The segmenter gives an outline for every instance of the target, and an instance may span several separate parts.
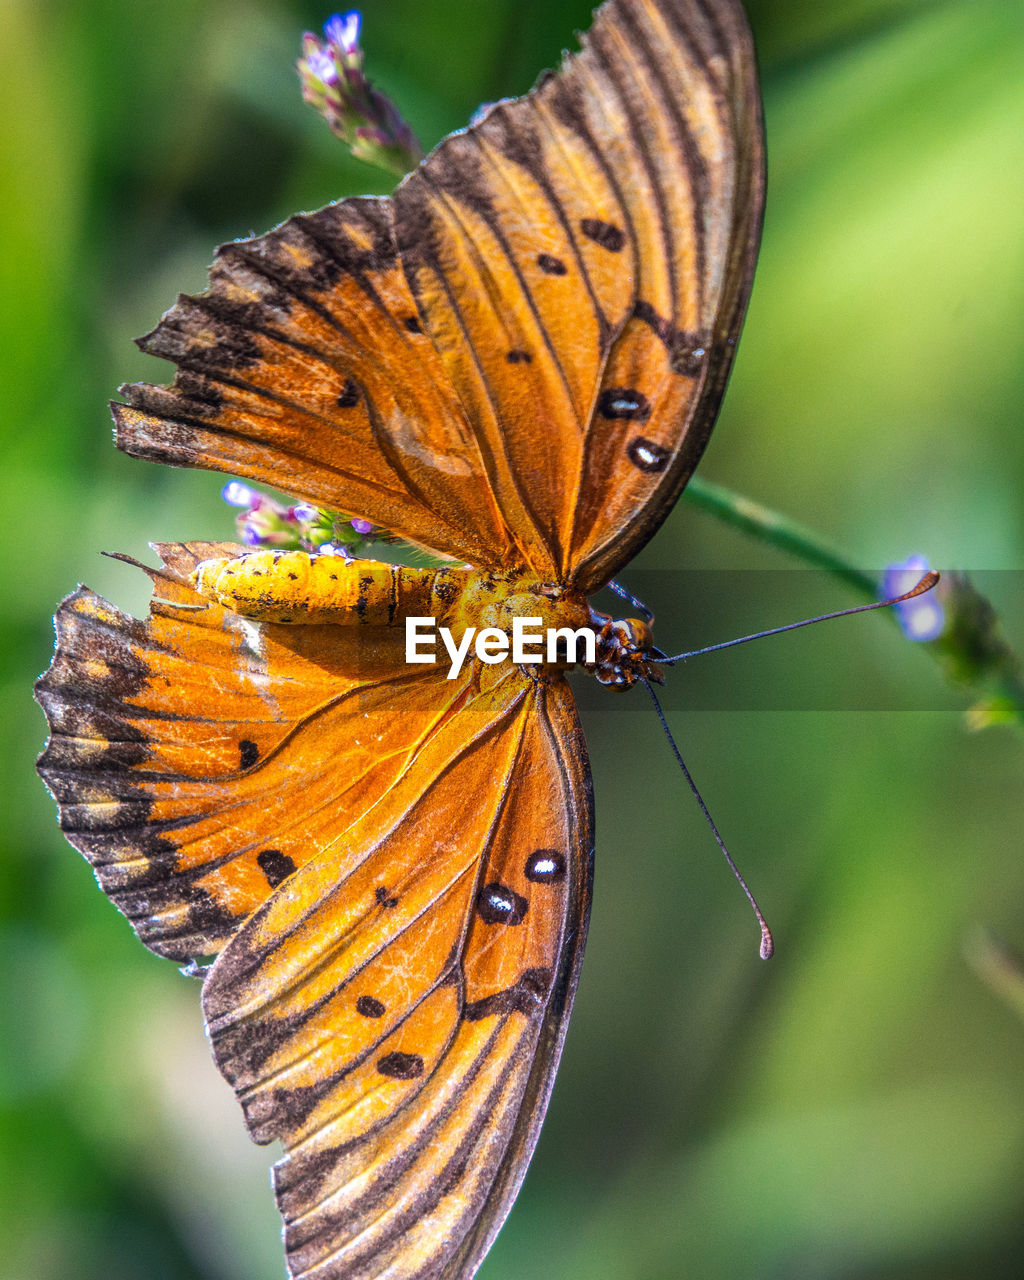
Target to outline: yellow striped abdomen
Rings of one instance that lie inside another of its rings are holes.
[[[339,556],[260,550],[237,557],[201,561],[191,576],[192,585],[200,595],[244,617],[264,622],[285,623],[330,623],[338,625],[390,626],[409,616],[436,616],[445,614],[450,604],[461,594],[465,571],[454,569],[420,569],[367,560],[346,560]]]

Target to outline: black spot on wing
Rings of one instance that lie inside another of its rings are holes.
[[[256,860],[270,887],[275,888],[285,879],[294,872],[296,868],[294,860],[289,856],[276,849],[267,849],[258,854]]]
[[[360,393],[358,385],[352,377],[347,378],[343,387],[337,398],[336,402],[339,408],[346,409],[352,408],[359,404],[360,400]]]
[[[527,364],[532,362],[532,357],[529,352],[522,350],[510,350],[506,355],[506,361],[511,364]]]
[[[623,231],[619,227],[602,220],[591,218],[583,218],[580,223],[580,229],[586,237],[603,248],[611,252],[620,252],[624,246],[626,237]]]
[[[552,978],[550,969],[527,969],[513,986],[478,1000],[466,1003],[462,1016],[468,1021],[478,1021],[490,1016],[517,1012],[529,1015],[542,1008],[550,989]]]
[[[532,882],[546,884],[559,882],[565,879],[566,871],[566,857],[562,852],[552,849],[538,849],[528,856],[525,866],[525,877]]]
[[[661,472],[666,466],[670,456],[669,451],[662,446],[643,437],[635,437],[627,447],[627,454],[630,460],[639,470],[649,473]]]
[[[537,258],[537,263],[543,273],[550,275],[557,276],[563,276],[567,274],[568,269],[563,261],[552,255],[545,253],[540,253]]]
[[[356,1010],[361,1016],[376,1019],[382,1017],[386,1011],[384,1003],[372,996],[362,995],[356,1000]]]
[[[481,888],[477,896],[476,906],[478,915],[487,924],[519,925],[528,912],[528,901],[509,887],[497,882],[491,882]]]
[[[635,389],[617,387],[604,389],[599,397],[597,409],[599,414],[606,419],[613,420],[644,421],[650,416],[651,406],[647,397]]]
[[[394,1050],[377,1061],[377,1070],[380,1074],[390,1078],[404,1080],[414,1079],[422,1075],[424,1071],[424,1065],[423,1058],[419,1055]]]
[[[397,896],[390,895],[385,886],[381,885],[375,889],[375,899],[377,904],[387,909],[391,909],[398,905],[398,900]]]
[[[647,324],[665,345],[668,351],[670,367],[676,374],[693,378],[699,376],[707,361],[707,342],[698,334],[676,329],[664,318],[660,316],[650,303],[640,299],[634,306],[634,316]]]
[[[417,315],[410,315],[404,318],[403,323],[407,331],[412,334],[422,334],[422,328],[420,320]]]
[[[670,356],[670,365],[674,373],[688,377],[695,378],[699,375],[707,360],[707,353],[706,348],[694,339],[690,339],[683,336],[680,341],[673,343]]]

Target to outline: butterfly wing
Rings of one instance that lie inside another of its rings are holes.
[[[762,130],[753,49],[742,8],[731,0],[614,0],[600,9],[580,52],[524,99],[498,104],[475,126],[444,141],[394,195],[399,249],[428,332],[492,462],[496,499],[534,567],[591,592],[630,559],[660,524],[698,460],[717,413],[750,289],[760,230],[763,190]]]
[[[181,960],[217,958],[204,983],[204,1006],[217,1063],[236,1089],[255,1140],[282,1139],[288,1152],[274,1173],[292,1274],[327,1280],[365,1276],[467,1277],[476,1267],[516,1195],[543,1116],[578,975],[591,898],[592,808],[586,754],[571,694],[563,678],[535,681],[508,665],[448,681],[439,669],[406,666],[400,629],[257,625],[212,606],[197,610],[186,576],[198,561],[233,550],[219,543],[162,546],[152,617],[143,624],[81,588],[58,611],[58,653],[37,689],[53,733],[39,768],[60,804],[64,832],[95,866],[101,885],[155,952]]]
[[[224,950],[205,983],[204,1005],[215,1056],[239,1094],[255,1140],[281,1139],[287,1151],[274,1174],[292,1275],[312,1278],[468,1276],[500,1225],[521,1181],[543,1115],[573,995],[589,910],[591,839],[589,774],[571,695],[563,681],[536,684],[509,668],[493,688],[478,691],[420,747],[395,785],[323,855],[310,860],[246,925]]]
[[[187,585],[187,574],[199,560],[242,550],[228,543],[161,546],[164,569],[151,571],[159,600],[184,604],[185,610],[156,601],[148,623],[129,617],[83,587],[70,596],[56,613],[57,649],[51,668],[37,683],[37,696],[50,722],[51,738],[37,768],[58,801],[64,834],[94,865],[100,885],[129,918],[143,941],[157,953],[184,961],[215,954],[277,885],[321,849],[330,848],[344,829],[391,785],[424,735],[464,697],[466,681],[438,679],[436,669],[406,665],[402,629],[258,626],[234,615],[199,599]]]
[[[141,345],[181,366],[172,387],[124,387],[128,405],[114,406],[119,446],[138,457],[223,470],[269,482],[314,502],[363,517],[412,540],[485,567],[527,564],[544,578],[571,582],[587,594],[603,584],[655,532],[696,464],[716,415],[748,297],[759,235],[763,188],[760,108],[749,32],[738,0],[608,0],[579,52],[523,99],[498,104],[478,123],[443,142],[388,200],[349,200],[291,220],[267,236],[222,247],[206,295],[181,299]]]
[[[266,236],[221,246],[204,295],[182,298],[140,343],[144,351],[176,361],[180,370],[169,388],[138,384],[121,388],[128,404],[113,404],[117,445],[134,456],[175,465],[206,467],[269,483],[315,504],[361,516],[403,537],[476,564],[502,565],[511,558],[508,534],[495,509],[478,446],[430,341],[425,337],[396,253],[389,200],[349,199],[310,215],[295,216]]]

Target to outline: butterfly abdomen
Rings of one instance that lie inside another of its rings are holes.
[[[460,589],[459,570],[421,569],[366,560],[346,560],[338,556],[264,550],[235,557],[202,561],[190,577],[198,594],[246,618],[274,623],[329,623],[340,625],[391,626],[409,616],[436,615]]]

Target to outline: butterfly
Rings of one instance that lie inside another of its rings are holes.
[[[149,617],[138,621],[83,587],[59,606],[55,660],[36,688],[52,731],[38,768],[58,802],[63,830],[150,949],[201,974],[204,1016],[217,1065],[236,1090],[253,1139],[284,1144],[273,1174],[291,1276],[308,1280],[467,1278],[478,1268],[521,1184],[545,1112],[579,975],[591,898],[593,823],[590,768],[564,664],[467,661],[457,675],[406,660],[402,621],[415,612],[501,628],[532,612],[555,624],[595,616],[587,603],[657,531],[698,461],[718,411],[751,286],[764,203],[762,125],[754,55],[744,12],[737,0],[606,0],[577,52],[521,99],[500,102],[442,144],[386,199],[347,199],[218,250],[207,293],[181,298],[140,345],[179,366],[170,386],[128,385],[113,408],[118,446],[133,456],[266,481],[302,501],[353,514],[450,560],[434,571],[203,543],[161,544]],[[654,674],[644,623],[603,621],[596,674],[614,687]]]

